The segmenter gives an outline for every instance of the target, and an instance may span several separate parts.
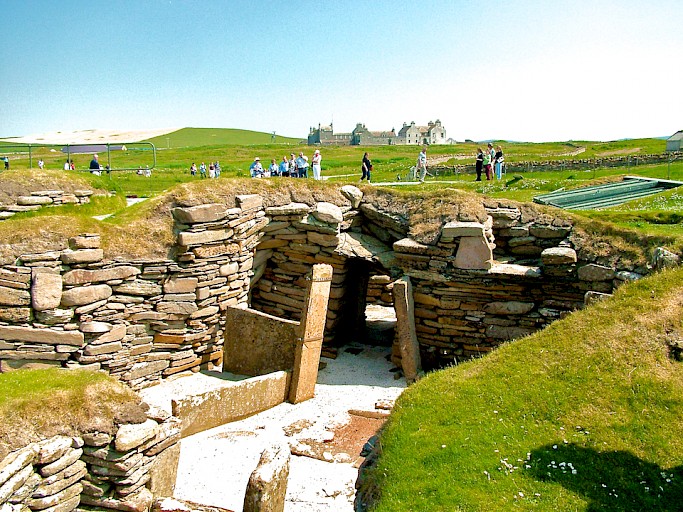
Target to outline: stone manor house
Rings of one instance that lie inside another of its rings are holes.
[[[447,144],[446,131],[438,119],[434,122],[430,121],[426,126],[417,126],[414,121],[409,124],[404,122],[402,127],[397,134],[393,128],[389,131],[369,131],[363,123],[357,123],[352,133],[334,133],[332,123],[328,126],[311,127],[308,136],[308,145],[398,145]]]

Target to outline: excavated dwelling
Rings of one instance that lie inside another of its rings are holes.
[[[1,246],[3,263],[0,267],[0,370],[53,366],[103,370],[137,390],[182,373],[216,369],[252,377],[225,391],[211,391],[173,403],[173,416],[149,417],[145,423],[164,445],[148,457],[167,452],[165,465],[172,468],[178,438],[263,410],[286,400],[296,402],[312,397],[321,353],[331,358],[348,339],[362,339],[374,343],[393,342],[392,359],[411,383],[421,372],[485,354],[500,344],[533,332],[657,266],[678,257],[659,248],[654,263],[648,263],[647,249],[624,233],[601,234],[597,229],[581,227],[573,216],[543,207],[452,192],[417,196],[367,188],[238,183],[208,191],[185,186],[155,202],[147,223],[174,241],[153,255],[120,254],[107,240],[108,233],[53,233],[32,252],[25,242]],[[378,305],[396,309],[396,334],[366,332],[366,312]],[[98,492],[87,486],[85,502],[92,506],[116,509],[151,485],[140,485],[124,494],[92,496]],[[92,450],[107,443],[88,432],[84,443],[91,454],[86,463],[93,468]],[[121,474],[154,465],[142,458]],[[169,492],[169,485],[156,485],[159,493]]]

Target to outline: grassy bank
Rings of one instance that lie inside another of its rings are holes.
[[[572,315],[529,337],[505,345],[487,357],[432,374],[407,390],[398,401],[381,439],[382,453],[371,479],[380,491],[375,511],[418,510],[422,511],[565,510],[679,510],[683,491],[683,374],[681,364],[670,357],[669,341],[681,338],[683,270],[674,270],[621,287],[612,298]]]

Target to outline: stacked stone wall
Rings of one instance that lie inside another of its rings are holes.
[[[72,193],[67,193],[61,190],[43,190],[31,192],[29,196],[20,196],[16,198],[16,205],[0,205],[0,221],[14,216],[16,213],[39,210],[43,207],[50,206],[59,206],[65,204],[75,204],[77,205],[89,203],[93,191],[87,190],[77,190]]]
[[[131,512],[142,512],[149,510],[154,496],[171,496],[174,488],[179,452],[180,429],[176,420],[168,415],[161,417],[149,418],[144,423],[119,425],[115,433],[89,432],[76,437],[56,436],[19,448],[0,460],[0,509],[4,512],[36,511],[53,512],[69,512],[77,508],[81,510],[123,510]]]

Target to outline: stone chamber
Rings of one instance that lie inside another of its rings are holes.
[[[650,271],[650,267],[594,256],[582,246],[571,218],[548,213],[548,209],[486,199],[475,214],[456,212],[425,235],[415,236],[408,215],[364,195],[356,186],[341,187],[337,204],[322,201],[294,202],[266,206],[261,194],[236,195],[235,204],[220,203],[177,205],[172,210],[176,240],[173,259],[106,259],[97,233],[70,237],[67,249],[21,255],[14,263],[0,267],[0,371],[48,367],[103,370],[138,391],[182,373],[222,369],[252,377],[226,394],[205,392],[200,401],[213,411],[228,403],[249,404],[213,421],[219,423],[254,413],[286,400],[297,402],[313,395],[320,354],[333,358],[347,339],[364,339],[370,343],[392,343],[392,360],[411,383],[423,372],[483,355],[502,343],[525,336]],[[173,468],[180,437],[214,425],[192,423],[180,416],[196,417],[196,397],[175,402],[173,416],[156,411],[141,425],[120,427],[134,432],[127,437],[83,433],[83,437],[49,440],[18,449],[0,464],[0,511],[32,510],[68,512],[78,506],[83,509],[148,510],[152,496],[173,493],[169,479],[153,478],[156,458],[164,457],[164,467]],[[368,333],[367,314],[375,306],[395,308],[396,331]],[[45,483],[54,473],[44,468],[59,460],[61,484]],[[39,484],[49,488],[36,494]]]

